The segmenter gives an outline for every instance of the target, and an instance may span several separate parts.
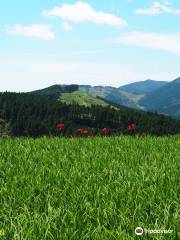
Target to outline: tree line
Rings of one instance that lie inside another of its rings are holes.
[[[102,128],[106,128],[110,129],[110,135],[130,134],[127,127],[133,122],[137,125],[136,134],[143,132],[147,134],[156,135],[158,136],[171,134],[171,135],[180,133],[180,121],[164,115],[160,115],[156,113],[146,112],[134,110],[124,107],[119,107],[117,104],[115,107],[109,106],[105,107],[94,105],[87,107],[74,104],[72,105],[68,105],[50,97],[26,93],[11,93],[7,92],[3,93],[0,93],[0,118],[8,124],[8,133],[14,136],[29,136],[36,137],[45,135],[52,136],[60,135],[56,126],[59,122],[63,122],[66,125],[62,135],[71,135],[79,128],[87,128],[95,134],[100,134]]]

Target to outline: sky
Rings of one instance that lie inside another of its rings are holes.
[[[1,2],[0,7],[0,91],[29,91],[46,87],[56,84],[84,84],[110,86],[118,87],[133,82],[149,79],[170,81],[180,76],[180,0],[105,0],[86,0],[82,1],[68,0],[33,0],[29,1],[19,0],[7,0]]]

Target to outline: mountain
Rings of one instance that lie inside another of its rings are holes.
[[[61,100],[67,103],[71,103],[74,102],[78,104],[91,105],[95,103],[96,104],[104,105],[102,98],[100,103],[97,97],[100,97],[113,103],[120,105],[126,106],[131,108],[142,109],[137,103],[139,100],[141,96],[126,92],[122,91],[117,88],[113,87],[101,86],[95,86],[95,87],[88,85],[54,85],[47,88],[42,89],[31,92],[28,93],[30,94],[43,96],[47,96],[54,99],[58,99],[61,98]],[[82,94],[79,93],[81,92]]]
[[[99,97],[93,96],[85,92],[79,91],[79,86],[77,85],[54,85],[47,88],[42,89],[27,93],[30,94],[49,97],[55,100],[59,100],[64,103],[69,104],[77,104],[83,106],[88,106],[95,105],[106,106],[111,105],[107,103],[102,99],[97,98]]]
[[[156,111],[165,114],[174,116],[180,119],[180,78],[178,78],[171,82],[170,82],[157,90],[153,92],[149,93],[145,96],[139,101],[139,104],[144,107],[148,110],[151,111]]]
[[[46,96],[50,97],[54,99],[58,99],[61,93],[67,93],[67,92],[69,93],[75,91],[79,90],[78,89],[78,85],[73,84],[71,85],[61,85],[55,84],[57,85],[53,85],[49,87],[43,89],[37,90],[30,92],[28,93],[30,94],[42,96]]]
[[[119,105],[126,106],[131,108],[140,109],[144,110],[144,106],[139,104],[140,99],[146,94],[154,89],[158,89],[158,87],[162,86],[168,82],[161,82],[150,80],[129,84],[119,88],[108,86],[101,86],[79,85],[54,85],[47,88],[31,92],[36,95],[48,96],[52,98],[57,99],[61,96],[61,100],[68,103],[76,102],[78,104],[84,104],[88,106],[92,104],[97,103],[97,97],[100,97],[106,100]],[[72,93],[76,91],[79,91],[79,93]],[[80,92],[81,92],[87,95],[80,94]],[[71,93],[71,96],[66,93]],[[104,104],[101,101],[100,105]]]
[[[148,80],[134,83],[123,86],[118,88],[109,86],[101,86],[79,85],[54,85],[47,88],[31,92],[35,95],[47,96],[54,99],[59,99],[66,103],[75,103],[81,105],[88,106],[96,104],[98,105],[105,106],[104,100],[108,101],[112,103],[131,108],[148,111],[154,111],[175,117],[180,119],[180,77],[171,82]],[[97,98],[100,97],[101,101]]]
[[[88,85],[80,85],[79,87],[79,91],[85,92],[88,94],[93,96],[97,96],[105,99],[113,103],[125,106],[132,108],[138,109],[142,109],[143,108],[138,105],[138,102],[140,98],[141,97],[134,94],[126,92],[114,87],[108,86],[93,86],[95,87]]]
[[[129,84],[125,85],[121,87],[119,87],[120,90],[134,94],[140,95],[142,94],[146,94],[157,90],[161,87],[165,86],[167,83],[166,81],[162,81],[148,80],[144,80],[146,81],[142,81]]]

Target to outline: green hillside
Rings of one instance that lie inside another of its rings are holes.
[[[28,93],[30,94],[42,96],[45,96],[50,97],[54,99],[58,99],[61,93],[70,93],[74,91],[77,91],[78,89],[78,85],[73,84],[71,85],[60,85],[56,84],[46,88],[30,92]]]
[[[133,108],[140,108],[140,106],[138,104],[138,100],[143,96],[138,96],[134,94],[126,92],[114,87],[102,86],[95,86],[95,87],[83,85],[81,86],[79,86],[79,91],[85,92],[93,96],[98,96],[114,103],[125,106]]]
[[[1,150],[0,155],[0,217],[1,221],[0,228],[0,239],[5,240],[26,240],[69,240],[91,239],[104,240],[132,240],[137,239],[134,232],[137,225],[150,229],[168,229],[173,230],[171,234],[146,235],[139,239],[174,240],[180,238],[180,230],[178,225],[180,200],[179,195],[179,170],[180,166],[179,157],[179,150],[180,136],[160,138],[150,137],[139,138],[121,137],[84,139],[46,138],[35,139],[28,138],[22,139],[0,139]]]
[[[139,95],[143,95],[148,93],[151,92],[155,91],[159,88],[164,86],[169,82],[163,81],[147,80],[144,81],[136,82],[129,84],[123,86],[119,88],[120,90],[131,93]]]
[[[96,97],[99,97],[113,103],[131,108],[150,111],[155,111],[178,118],[180,118],[180,78],[179,78],[171,82],[148,80],[134,83],[122,86],[118,88],[109,86],[101,86],[79,85],[54,85],[47,88],[31,92],[31,94],[46,96],[50,97],[54,99],[59,99],[60,95],[62,101],[68,104],[74,103],[86,106],[89,106],[93,104],[97,105],[106,106],[103,101],[99,101]]]
[[[139,104],[140,101],[147,93],[152,92],[163,86],[164,86],[168,83],[164,81],[145,80],[147,81],[142,81],[129,84],[123,86],[118,88],[105,86],[97,86],[93,87],[89,85],[83,85],[79,86],[79,90],[85,92],[94,96],[99,96],[114,103],[132,108],[139,109],[145,109],[145,107],[144,106]]]
[[[108,104],[102,100],[87,94],[79,91],[74,91],[76,92],[68,93],[62,93],[60,96],[60,101],[67,104],[77,104],[83,106],[99,105],[102,106],[108,106]]]
[[[133,122],[135,122],[137,126],[136,130],[134,134],[139,134],[143,132],[154,135],[172,135],[180,133],[180,122],[170,117],[154,113],[139,111],[141,110],[135,110],[110,103],[107,100],[97,99],[95,103],[100,103],[105,102],[106,106],[99,105],[95,104],[88,107],[83,105],[75,104],[67,104],[48,97],[22,93],[10,93],[6,92],[0,94],[0,118],[5,119],[6,122],[10,124],[13,136],[31,136],[35,137],[40,136],[56,136],[60,134],[57,128],[57,124],[61,122],[65,123],[65,127],[63,131],[63,136],[69,136],[76,133],[77,128],[85,128],[89,129],[89,134],[95,134],[97,135],[102,134],[102,129],[106,127],[110,129],[110,135],[130,134],[127,127]],[[92,99],[90,97],[90,103],[92,103]]]
[[[47,96],[54,99],[59,99],[61,94],[61,100],[65,103],[70,104],[74,103],[86,106],[97,105],[106,106],[103,100],[101,101],[97,100],[97,97],[103,98],[103,99],[116,104],[127,107],[141,110],[154,111],[179,118],[180,118],[180,93],[179,78],[174,81],[170,82],[149,80],[137,82],[130,84],[128,84],[118,88],[109,86],[101,86],[79,85],[54,85],[47,88],[35,91],[30,93],[37,95]]]
[[[157,91],[153,92],[142,98],[139,102],[140,105],[144,106],[147,110],[156,111],[166,114],[176,116],[174,117],[180,118],[180,78],[177,79],[167,84],[163,87],[159,88]]]

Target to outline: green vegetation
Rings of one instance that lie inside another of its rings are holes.
[[[87,93],[93,96],[98,96],[114,103],[132,108],[139,109],[145,109],[144,106],[139,104],[140,100],[149,93],[155,91],[161,87],[167,84],[167,82],[150,80],[145,80],[147,81],[142,81],[129,84],[123,86],[118,88],[114,87],[106,86],[97,86],[93,87],[89,85],[81,85],[79,86],[79,90]]]
[[[128,84],[123,86],[119,88],[120,90],[135,94],[140,95],[144,95],[146,94],[157,90],[161,87],[162,87],[169,83],[165,81],[164,81],[144,80],[146,81],[135,82],[130,84]]]
[[[114,87],[102,86],[97,86],[93,87],[89,86],[79,86],[79,91],[85,92],[89,94],[89,95],[96,96],[100,97],[104,99],[112,102],[117,104],[129,107],[136,108],[138,107],[136,99],[138,97],[134,94],[130,94],[120,89]],[[138,98],[140,98],[139,95]]]
[[[137,128],[135,134],[139,134],[143,131],[146,135],[150,134],[159,136],[180,134],[180,121],[179,121],[167,116],[135,110],[134,110],[114,104],[111,108],[112,103],[106,100],[96,99],[100,102],[105,102],[108,106],[93,105],[89,106],[81,106],[78,104],[69,105],[55,99],[51,96],[43,96],[21,93],[0,93],[0,118],[4,119],[10,126],[13,136],[30,136],[34,137],[43,136],[55,136],[59,134],[56,127],[58,123],[62,122],[66,125],[62,135],[71,135],[75,133],[78,128],[86,128],[90,130],[90,132],[95,133],[101,132],[102,128],[110,128],[110,135],[114,135],[129,134],[128,125],[135,121]]]
[[[6,137],[11,135],[11,131],[10,126],[4,119],[0,119],[0,137]]]
[[[91,239],[96,240],[136,240],[134,229],[138,226],[154,229],[164,228],[173,230],[173,234],[163,235],[159,234],[141,237],[141,239],[180,239],[179,212],[180,202],[179,198],[180,186],[179,168],[180,170],[179,152],[180,136],[155,138],[154,137],[134,138],[130,137],[78,138],[71,139],[63,138],[42,138],[33,140],[29,138],[0,139],[1,150],[0,155],[0,238],[2,240],[64,240],[68,239],[77,240]]]
[[[108,106],[108,104],[102,100],[87,94],[79,91],[74,91],[76,92],[68,93],[62,93],[60,96],[60,101],[67,104],[77,104],[82,106],[86,106],[89,107],[93,105]]]
[[[125,85],[118,88],[109,86],[101,86],[79,85],[55,85],[39,90],[31,92],[31,94],[45,96],[49,97],[56,100],[60,98],[65,102],[70,103],[75,103],[80,104],[85,106],[89,106],[93,104],[103,105],[104,106],[102,102],[97,102],[94,97],[100,97],[100,98],[113,103],[131,108],[149,111],[154,111],[180,119],[180,78],[178,78],[170,82],[149,80],[137,82]],[[80,94],[80,92],[88,94],[86,95]],[[77,93],[70,94],[74,92]]]
[[[78,89],[78,85],[73,84],[71,85],[53,85],[49,87],[42,89],[31,92],[28,93],[30,94],[42,96],[47,96],[53,99],[58,99],[62,92],[63,93],[70,93],[74,91],[77,91]]]
[[[179,119],[180,119],[180,78],[177,79],[169,83],[155,91],[146,95],[146,96],[141,99],[140,98],[139,104],[145,107],[145,109],[152,111],[156,111],[155,110],[161,113],[174,116]]]

